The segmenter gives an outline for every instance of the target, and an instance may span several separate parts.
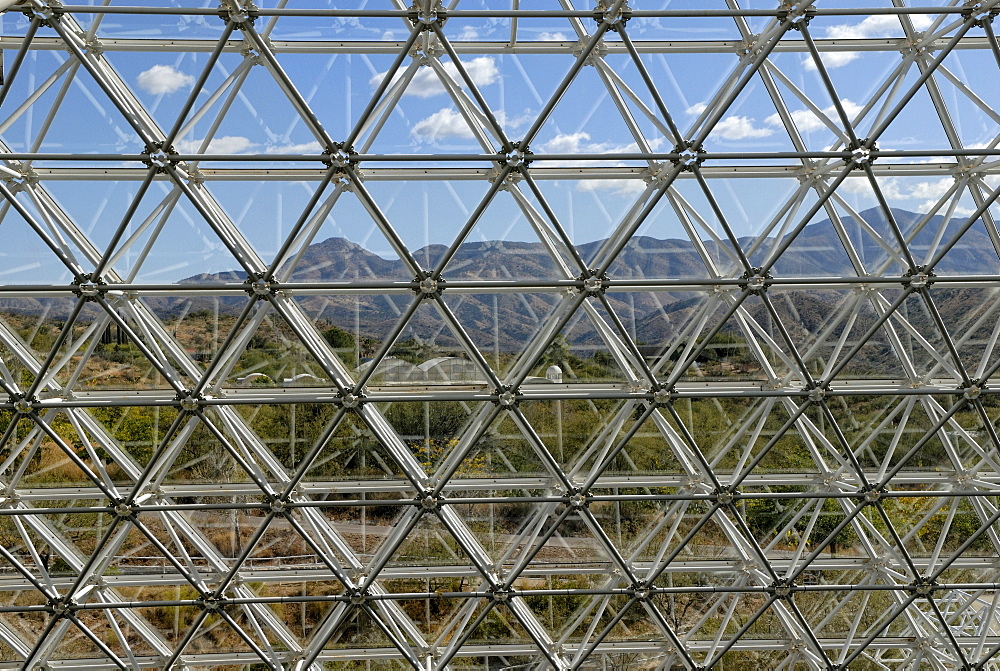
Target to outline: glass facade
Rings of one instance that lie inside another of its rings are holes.
[[[1000,446],[996,376],[1000,365],[1000,173],[999,0],[906,3],[433,0],[366,2],[110,2],[80,5],[32,0],[0,3],[0,669],[627,669],[993,669],[1000,646]]]

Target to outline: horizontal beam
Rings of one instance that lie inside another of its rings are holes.
[[[277,54],[394,54],[398,54],[405,44],[401,41],[359,40],[278,40],[269,42]],[[109,38],[100,38],[99,42],[104,52],[211,53],[219,42],[212,40],[173,38]],[[491,55],[515,54],[560,55],[571,54],[578,41],[519,41],[513,44],[506,41],[456,41],[450,42],[458,54]],[[633,44],[639,53],[654,54],[687,54],[730,53],[741,56],[747,45],[741,40],[671,40],[655,41],[633,40]],[[815,39],[817,50],[825,53],[846,52],[897,52],[910,46],[904,38],[863,38],[859,39]],[[39,51],[65,51],[65,43],[58,38],[35,36],[28,48]],[[773,53],[809,53],[805,41],[800,39],[783,39],[773,49]],[[954,48],[958,50],[990,50],[989,38],[977,36],[967,36]],[[17,50],[24,38],[14,35],[0,36],[0,49]],[[603,43],[609,54],[627,54],[628,50],[621,41],[610,39]],[[223,53],[243,53],[247,46],[243,40],[230,40],[223,48]],[[926,48],[931,51],[939,50],[948,43],[948,37],[927,41]]]
[[[282,182],[320,182],[328,171],[324,168],[282,167],[257,163],[250,167],[198,167],[199,177],[208,183],[218,181]],[[495,176],[495,168],[429,166],[425,167],[397,167],[389,168],[367,167],[357,171],[365,181],[485,181]],[[86,181],[90,182],[143,181],[149,172],[146,168],[85,166],[74,167],[38,165],[32,164],[32,173],[40,182],[57,181]],[[649,167],[598,166],[547,167],[540,165],[531,168],[531,176],[536,180],[644,180],[650,177]],[[796,180],[807,174],[802,165],[745,164],[741,165],[702,165],[701,175],[708,179],[764,178]],[[956,162],[933,162],[929,163],[885,163],[872,165],[873,174],[880,177],[953,177],[959,166]],[[986,176],[1000,174],[1000,161],[971,166],[965,172],[970,175]],[[693,174],[684,172],[676,178],[682,180],[695,180]],[[169,183],[170,177],[161,174],[153,180]],[[88,155],[78,155],[79,162],[89,161]],[[606,160],[617,160],[614,155],[606,155]],[[232,163],[241,163],[235,156]],[[866,179],[861,173],[856,179]]]

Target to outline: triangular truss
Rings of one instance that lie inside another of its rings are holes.
[[[804,0],[745,8],[733,0],[686,9],[673,3],[396,0],[357,6],[226,0],[217,8],[118,2],[90,6],[0,1],[0,240],[0,389],[0,669],[451,668],[995,668],[1000,657],[998,370],[1000,366],[1000,153],[998,0],[858,7]]]

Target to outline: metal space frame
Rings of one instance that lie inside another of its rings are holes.
[[[0,129],[27,112],[35,101],[8,102],[27,54],[34,50],[69,52],[61,76],[85,81],[106,112],[137,135],[144,151],[103,155],[0,150],[2,222],[25,222],[70,274],[71,284],[0,285],[4,300],[65,298],[74,305],[50,348],[39,352],[9,321],[0,321],[4,423],[1,515],[12,531],[0,547],[0,668],[523,668],[708,668],[739,663],[782,668],[992,668],[1000,646],[999,448],[996,393],[999,275],[935,272],[975,225],[1000,255],[996,213],[999,128],[985,146],[963,147],[940,87],[948,82],[998,125],[1000,115],[946,67],[955,49],[1000,54],[993,28],[998,0],[912,8],[896,2],[861,8],[807,1],[746,10],[734,0],[704,10],[664,9],[613,1],[491,4],[485,9],[421,0],[354,9],[265,7],[225,0],[221,9],[131,5],[73,6],[39,0],[6,9],[30,15],[26,34],[0,36],[6,62]],[[263,68],[279,87],[323,151],[281,156],[175,151],[214,65],[222,53],[243,53],[243,64],[212,97],[235,96],[250,68]],[[139,283],[116,270],[143,198],[157,199],[157,216],[186,201],[226,246],[246,281],[178,285]],[[490,186],[434,267],[422,266],[383,213],[370,183],[430,179],[477,180]],[[326,216],[341,198],[357,198],[413,280],[296,282],[293,270]],[[514,199],[559,273],[556,279],[479,279],[448,276],[449,263],[500,191]],[[369,150],[420,67],[434,69],[482,149],[476,154],[380,155]],[[394,54],[392,65],[345,137],[331,136],[282,62],[283,53]],[[595,68],[637,147],[631,152],[549,155],[533,148],[539,131],[582,68]],[[468,385],[380,386],[374,372],[420,308],[431,308],[488,382]],[[525,130],[509,134],[463,64],[463,56],[550,53],[566,73]],[[305,181],[315,193],[274,256],[264,259],[213,196],[213,181]],[[159,126],[104,54],[158,50],[207,52],[210,58],[172,128]],[[299,298],[389,295],[401,309],[366,373],[342,362]],[[584,258],[544,194],[546,181],[642,180],[635,202],[592,258]],[[550,295],[551,308],[528,343],[500,371],[448,299],[513,293]],[[613,265],[656,207],[665,204],[686,224],[706,270],[702,278],[616,278]],[[740,61],[694,121],[682,126],[643,54],[738,53]],[[324,384],[277,388],[236,384],[233,372],[260,325],[279,319],[313,360]],[[615,382],[528,384],[554,342],[573,319],[588,319],[621,377]],[[98,245],[45,188],[56,180],[135,181],[135,199],[106,244]],[[790,177],[802,186],[753,240],[738,238],[712,191],[716,179]],[[766,90],[795,151],[718,151],[712,133],[751,83]],[[686,293],[702,300],[675,340],[651,357],[636,340],[611,297],[643,292]],[[208,362],[195,360],[151,304],[174,297],[241,300]],[[317,438],[288,464],[256,432],[244,408],[264,405],[333,408]],[[901,51],[902,60],[852,119],[821,55],[840,51]],[[394,18],[408,32],[405,41],[272,41],[275,22],[294,17]],[[138,348],[159,383],[127,392],[77,384],[109,326]],[[392,422],[392,405],[463,404],[468,420],[429,466]],[[855,272],[828,276],[782,276],[775,267],[818,214],[828,216]],[[203,16],[225,25],[219,40],[100,39],[100,19],[118,14]],[[799,99],[838,139],[820,151],[807,148],[783,91],[795,86],[771,58],[778,53],[802,53],[820,73],[827,97]],[[385,475],[347,479],[315,479],[309,471],[348,427],[375,438]],[[841,187],[849,179],[867,179],[885,215],[888,235],[866,229],[888,258],[870,265],[847,233]],[[929,95],[949,143],[930,150],[879,150],[879,137],[918,94]],[[609,408],[574,456],[556,455],[561,436],[534,425],[531,404],[590,402]],[[913,224],[897,223],[878,179],[899,175],[955,179],[927,217]],[[764,381],[692,376],[707,347],[732,324],[738,324]],[[657,18],[733,21],[742,41],[630,40],[632,23]],[[227,482],[171,480],[171,470],[197,432],[206,433],[240,476]],[[95,410],[166,407],[174,417],[140,457]],[[904,38],[818,39],[809,28],[816,16],[896,16]],[[465,465],[504,426],[535,454],[536,468],[466,472]],[[74,486],[22,484],[30,455],[44,444],[57,448],[88,481]],[[849,296],[804,335],[778,303],[788,294],[838,290]],[[891,351],[902,376],[849,376],[852,360],[876,339]],[[940,292],[969,289],[989,298],[970,324],[944,323]],[[509,42],[462,41],[449,32],[463,17],[509,19]],[[695,403],[747,402],[716,434],[698,434],[688,413]],[[361,552],[343,519],[367,520],[376,507],[395,511],[370,552]],[[660,472],[622,467],[640,433],[677,462]],[[259,554],[261,543],[278,525],[308,547],[309,559]],[[208,533],[206,514],[253,525],[234,554]],[[562,19],[571,40],[523,42],[517,27],[542,19]],[[801,471],[761,466],[792,438],[814,457]],[[401,561],[396,554],[416,536],[454,550],[450,558]],[[523,514],[514,532],[491,528],[497,506],[519,506]],[[645,87],[633,88],[606,62],[610,54],[627,56]],[[875,421],[853,427],[852,404],[875,400],[885,408]],[[123,562],[122,548],[139,537],[157,561]],[[910,250],[912,238],[928,225],[941,226],[935,249]],[[794,510],[763,532],[756,530],[754,509]],[[682,180],[698,184],[710,208],[694,207],[676,188]],[[622,506],[643,505],[638,530],[623,531]],[[933,442],[948,458],[925,468],[916,457]],[[101,529],[84,542],[73,530],[74,515]],[[206,631],[227,630],[227,646],[213,650]],[[918,325],[902,307],[917,302],[929,319]],[[825,367],[807,364],[831,341]],[[572,604],[564,621],[551,616],[556,603]],[[871,446],[884,437],[892,447],[876,459]],[[963,196],[972,197],[974,212],[954,212]],[[961,520],[967,528],[959,543],[947,544]],[[935,538],[918,548],[914,540],[933,527]],[[752,17],[768,17],[763,31],[750,31]],[[917,32],[913,17],[929,16],[930,28]],[[847,533],[850,551],[830,552]],[[66,565],[49,571],[52,552]]]

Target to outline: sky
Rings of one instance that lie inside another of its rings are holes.
[[[14,151],[128,153],[142,151],[136,136],[86,73],[81,71],[70,81],[59,70],[70,56],[62,50],[32,50],[0,114],[0,139]],[[252,66],[236,94],[226,79],[240,72],[243,56],[234,52],[221,57],[195,100],[200,115],[174,145],[182,153],[203,149],[223,106],[229,105],[206,148],[210,154],[318,153],[318,144],[265,68]],[[574,26],[566,19],[519,20],[517,40],[566,43],[561,53],[463,55],[463,65],[513,141],[525,133],[573,62]],[[129,233],[137,235],[134,245],[115,265],[123,275],[159,282],[237,267],[223,245],[188,203],[178,203],[155,242],[138,227],[169,192],[167,183],[157,183],[139,208]],[[279,61],[334,140],[347,136],[392,62],[393,54],[297,52],[279,52]],[[433,68],[421,66],[367,151],[388,154],[483,153]],[[410,249],[451,242],[489,186],[486,180],[372,181],[364,184]],[[637,150],[637,144],[595,67],[584,67],[530,145],[534,153],[619,153]],[[309,183],[212,181],[209,186],[219,203],[265,260],[275,253],[315,186]],[[943,63],[949,72],[935,78],[961,141],[967,148],[993,143],[999,124],[989,109],[1000,109],[995,63],[988,49],[967,49],[952,53]],[[170,128],[205,66],[207,54],[166,51],[122,52],[108,49],[104,56],[161,127]],[[644,190],[643,180],[539,180],[545,199],[577,244],[609,236]],[[643,60],[673,118],[685,133],[692,129],[739,62],[736,54],[644,54]],[[705,145],[709,152],[787,151],[794,148],[761,79],[757,76],[726,112]],[[771,55],[778,87],[808,149],[827,150],[835,141],[834,134],[798,96],[797,91],[836,122],[835,108],[808,53],[786,52]],[[106,244],[135,192],[135,181],[44,181],[46,188],[99,246]],[[738,236],[759,234],[800,186],[797,178],[712,179],[712,192]],[[825,52],[822,58],[847,113],[855,117],[901,62],[900,52]],[[399,19],[281,19],[271,25],[262,19],[256,25],[276,41],[358,40],[374,44],[406,39],[406,28]],[[223,27],[217,17],[132,17],[113,15],[104,18],[97,31],[99,39],[217,39]],[[926,90],[921,90],[878,142],[881,149],[942,149],[950,146]],[[633,40],[741,40],[733,19],[632,19],[627,28]],[[345,237],[387,258],[392,251],[354,194],[344,194],[314,238]],[[58,272],[38,260],[41,247],[10,211],[1,224],[18,244],[0,252],[0,282],[38,281]],[[881,187],[892,206],[919,212],[931,211],[955,183],[951,176],[882,177]],[[898,38],[904,34],[896,16],[816,17],[809,26],[818,39]],[[469,240],[538,240],[510,194],[501,191],[473,232]],[[448,19],[444,33],[455,42],[510,40],[509,19]],[[635,67],[626,54],[607,54],[604,61],[649,108],[654,104]],[[665,200],[638,232],[658,238],[686,236]],[[857,173],[839,189],[846,205],[861,210],[877,204],[868,183]],[[693,179],[680,181],[676,189],[717,233],[719,226]],[[654,151],[669,151],[673,143],[629,101],[635,123]],[[0,15],[3,36],[23,35],[28,23],[23,14]],[[642,8],[706,7],[706,3],[642,2]],[[459,9],[507,7],[509,3],[460,1]],[[23,114],[17,108],[52,77],[53,82]],[[912,20],[917,32],[942,27],[920,15]],[[957,214],[970,213],[975,206],[967,194],[954,207]],[[457,70],[445,55],[441,59],[446,74],[457,79]],[[873,112],[859,123],[859,137],[872,127]],[[640,167],[644,164],[610,159],[602,165]],[[762,31],[768,19],[750,19],[750,31]],[[147,241],[151,249],[140,268],[134,265]],[[407,165],[449,165],[420,158]],[[903,90],[918,76],[911,66]],[[86,29],[92,19],[79,15]]]

